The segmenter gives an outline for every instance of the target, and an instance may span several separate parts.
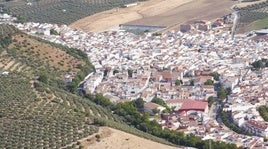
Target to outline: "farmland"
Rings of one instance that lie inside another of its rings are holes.
[[[1,86],[0,107],[0,121],[1,133],[0,148],[30,148],[34,147],[41,148],[56,148],[63,147],[75,141],[75,146],[77,140],[98,131],[98,127],[87,124],[84,116],[75,111],[71,106],[68,106],[67,102],[73,102],[71,98],[65,99],[65,103],[59,96],[53,97],[43,93],[35,93],[32,89],[29,80],[21,78],[17,75],[13,75],[11,76],[1,76],[0,79]]]
[[[251,23],[247,26],[246,25],[246,30],[250,31],[251,30],[256,30],[261,29],[268,28],[268,17],[264,19],[257,20]]]
[[[20,21],[28,21],[46,23],[69,24],[81,18],[106,10],[124,5],[130,3],[138,1],[136,0],[63,0],[65,1],[59,0],[36,0],[29,3],[25,0],[19,0],[6,2],[5,0],[0,0],[0,5],[2,8],[2,10],[18,17],[19,15]]]
[[[139,3],[137,6],[128,8],[119,9],[119,12],[115,9],[110,10],[95,14],[79,20],[71,24],[70,27],[81,29],[87,31],[102,31],[115,28],[120,24],[142,25],[155,26],[166,26],[170,29],[178,29],[179,24],[188,23],[197,20],[203,19],[208,20],[217,18],[225,15],[232,12],[230,8],[234,3],[233,1],[225,0],[224,1],[220,0],[150,0],[143,2]]]
[[[265,27],[266,27],[265,22],[265,21],[268,17],[268,0],[252,4],[245,7],[236,7],[235,10],[239,11],[240,15],[240,21],[239,30],[240,32],[244,32],[257,29],[261,29]]]
[[[79,73],[85,75],[92,71],[93,67],[88,60],[86,55],[82,52],[80,50],[68,48],[63,46],[44,41],[38,38],[33,37],[25,34],[17,30],[13,26],[7,25],[0,25],[0,36],[1,40],[0,45],[0,70],[4,70],[14,72],[23,72],[30,76],[39,75],[40,72],[50,74],[54,80],[62,79],[64,75],[70,72]]]
[[[252,22],[259,19],[263,19],[267,17],[268,17],[268,1],[263,1],[265,2],[258,3],[244,7],[240,8],[237,8],[237,10],[239,10],[241,17],[241,23],[245,23]]]

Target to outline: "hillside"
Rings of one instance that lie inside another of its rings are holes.
[[[58,92],[54,92],[47,88],[42,91],[41,90],[34,92],[33,88],[31,87],[30,80],[23,78],[20,75],[12,74],[8,76],[0,76],[0,81],[1,85],[0,88],[1,92],[0,98],[1,102],[0,107],[0,117],[1,137],[0,148],[30,148],[34,147],[41,148],[56,148],[63,147],[74,142],[76,145],[76,141],[93,133],[98,131],[98,127],[90,124],[90,119],[86,119],[84,115],[79,111],[77,105],[72,103],[77,99],[70,97],[65,97],[65,94]],[[34,84],[35,88],[37,88],[37,84]]]
[[[268,17],[268,0],[264,1],[263,1],[256,3],[251,4],[244,7],[235,7],[235,10],[239,11],[240,17],[240,21],[239,28],[240,32],[245,32],[257,29],[262,29],[268,27],[266,21]]]
[[[77,20],[86,16],[94,14],[102,11],[121,6],[125,4],[136,2],[138,0],[80,0],[27,0],[29,1],[23,0],[18,0],[12,1],[0,0],[0,7],[2,7],[2,10],[18,17],[20,21],[29,21],[46,23],[69,24]]]
[[[0,68],[0,134],[0,148],[82,148],[81,139],[99,131],[99,126],[104,124],[111,127],[152,140],[166,144],[172,145],[171,143],[138,130],[125,124],[122,118],[112,113],[106,109],[94,103],[90,100],[69,92],[76,92],[77,85],[85,75],[93,70],[92,66],[89,62],[86,55],[79,50],[73,49],[50,43],[17,31],[14,27],[5,25],[0,25],[2,32],[0,35],[0,64],[2,65]],[[76,75],[71,83],[67,83],[63,82],[65,74],[70,74],[71,72]],[[76,65],[70,65],[74,60]],[[1,73],[6,71],[10,74]]]
[[[41,39],[30,36],[23,33],[14,29],[14,27],[7,25],[0,25],[0,31],[2,30],[1,38],[0,59],[0,70],[4,70],[14,72],[21,72],[31,77],[41,76],[46,78],[45,83],[74,92],[79,82],[94,69],[92,65],[88,60],[87,55],[79,50],[65,47],[60,45],[48,42]],[[64,79],[66,75],[71,76],[73,81],[66,88],[64,85]]]

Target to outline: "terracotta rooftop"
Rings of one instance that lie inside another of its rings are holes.
[[[192,110],[205,111],[205,110],[208,105],[208,103],[203,101],[197,101],[189,99],[185,100],[184,100],[180,109],[180,111],[187,111]]]
[[[249,119],[248,123],[253,126],[263,130],[267,129],[268,126],[264,123],[260,121],[250,120]]]

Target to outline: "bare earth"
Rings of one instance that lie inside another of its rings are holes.
[[[87,31],[91,31],[95,32],[107,30],[117,28],[119,24],[150,25],[155,26],[164,26],[173,27],[179,24],[184,23],[195,20],[206,19],[213,19],[227,14],[231,12],[230,7],[235,3],[231,0],[151,0],[144,2],[140,2],[137,6],[126,8],[119,8],[119,10],[115,9],[110,10],[95,14],[79,20],[71,24],[70,27]]]
[[[99,142],[95,141],[93,144],[87,145],[87,148],[90,149],[155,149],[153,148],[162,149],[178,149],[178,147],[173,147],[162,144],[155,142],[142,138],[136,136],[131,134],[125,133],[125,132],[110,128],[105,127],[100,129],[100,131],[105,134],[105,137],[101,137],[100,141]],[[108,136],[106,135],[109,134]]]

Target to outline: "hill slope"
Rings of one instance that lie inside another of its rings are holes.
[[[245,32],[257,29],[260,29],[268,27],[268,25],[266,22],[266,21],[268,17],[268,0],[264,1],[252,4],[245,7],[236,7],[235,10],[239,11],[240,17],[239,32]]]
[[[98,127],[103,123],[111,127],[118,129],[159,142],[171,145],[171,143],[138,130],[125,124],[121,118],[100,106],[87,99],[81,97],[75,94],[71,94],[69,91],[76,92],[77,85],[87,73],[90,73],[93,69],[85,54],[78,50],[65,47],[47,42],[30,36],[20,32],[11,26],[4,25],[0,25],[0,29],[4,30],[0,36],[0,64],[4,66],[0,66],[0,144],[0,148],[64,148],[68,147],[76,148],[81,147],[80,139],[92,134],[98,131]],[[65,74],[71,74],[76,75],[71,83],[67,83],[63,82]],[[2,74],[2,70],[10,72],[8,75]],[[74,65],[69,66],[67,65],[74,61]]]

